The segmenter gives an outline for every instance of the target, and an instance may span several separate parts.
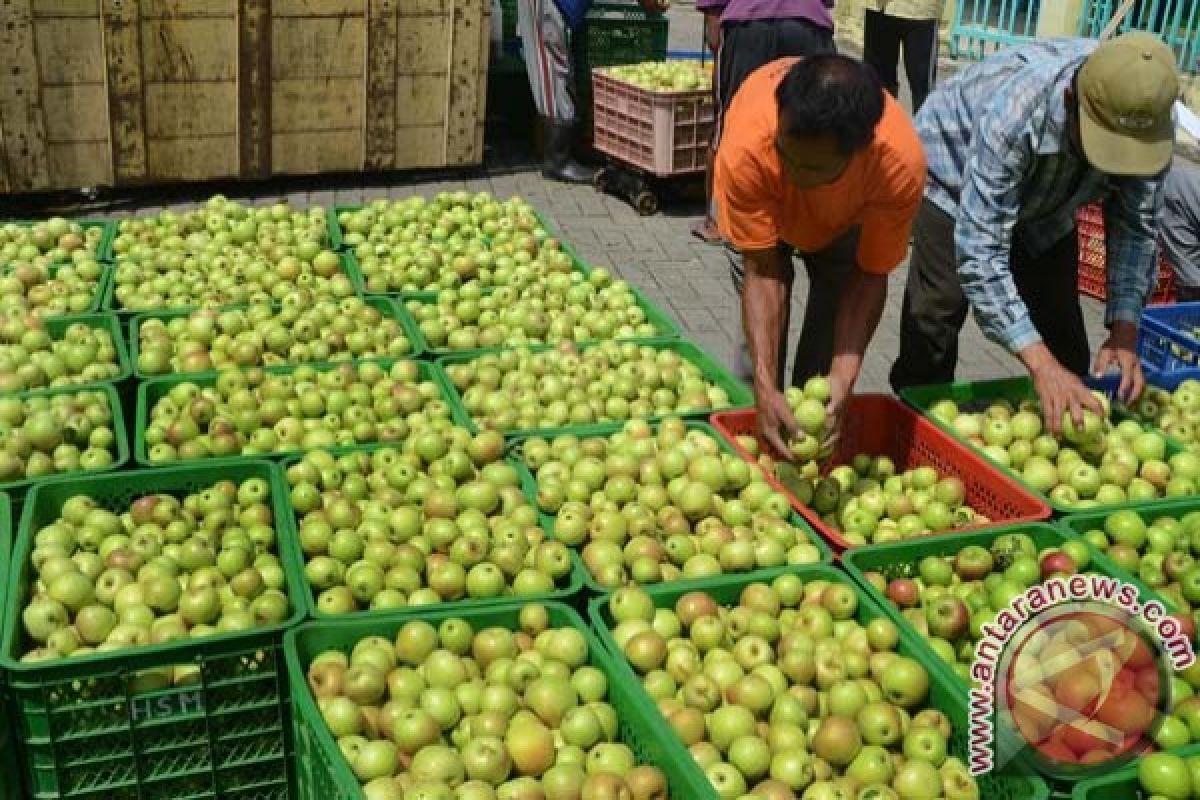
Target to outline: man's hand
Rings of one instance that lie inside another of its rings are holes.
[[[655,14],[663,13],[667,11],[670,5],[670,0],[640,0],[640,4],[643,10],[648,13]]]
[[[1103,377],[1114,365],[1120,370],[1121,380],[1117,398],[1126,405],[1130,405],[1140,397],[1145,385],[1144,378],[1137,351],[1138,330],[1135,324],[1125,321],[1117,321],[1112,326],[1108,337],[1098,352],[1093,371],[1095,377]]]
[[[1041,342],[1021,351],[1020,356],[1028,368],[1040,401],[1045,423],[1050,432],[1056,435],[1061,433],[1064,413],[1069,412],[1076,427],[1083,428],[1083,410],[1089,410],[1104,417],[1104,409],[1100,402],[1075,374],[1064,368]]]
[[[777,456],[789,462],[794,459],[787,441],[796,437],[800,430],[798,423],[783,393],[773,386],[760,384],[756,389],[757,418],[759,437],[775,451]]]
[[[826,407],[827,421],[827,428],[825,437],[821,447],[822,458],[829,457],[836,455],[845,420],[845,412],[852,394],[853,382],[833,372],[829,375],[830,397]]]

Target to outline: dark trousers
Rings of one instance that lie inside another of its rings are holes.
[[[898,72],[897,65],[902,45],[905,70],[912,96],[914,114],[921,107],[933,85],[937,65],[938,33],[939,19],[910,19],[892,16],[879,11],[866,10],[864,26],[864,62],[873,67],[887,90],[894,96],[898,96]]]
[[[717,99],[717,137],[726,111],[744,80],[757,69],[779,58],[805,56],[837,52],[832,32],[805,19],[769,19],[725,22],[722,26],[721,45],[717,54],[715,91]]]
[[[913,224],[914,241],[902,311],[899,353],[889,379],[895,392],[916,385],[953,382],[958,355],[958,337],[969,309],[958,278],[953,218],[926,199]],[[1078,252],[1075,231],[1045,252],[1033,257],[1023,249],[1018,235],[1012,246],[1009,266],[1018,290],[1045,345],[1066,368],[1082,376],[1088,373],[1090,351],[1077,289]]]
[[[788,304],[783,323],[783,335],[779,347],[777,372],[781,390],[785,385],[800,386],[811,377],[829,373],[833,355],[835,319],[845,283],[856,266],[859,231],[857,226],[823,250],[801,254],[810,283],[804,310],[804,316],[789,384],[786,379],[787,342],[794,271],[793,247],[781,245],[780,250],[788,267],[786,280]],[[742,333],[735,370],[740,378],[750,384],[753,380],[753,367],[743,320]],[[732,277],[740,296],[744,274],[741,255],[732,249],[728,249]]]

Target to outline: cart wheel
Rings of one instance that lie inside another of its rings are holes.
[[[659,201],[657,195],[651,190],[647,189],[643,189],[634,195],[633,202],[634,207],[641,216],[649,216],[655,214],[659,207]]]
[[[607,193],[611,187],[610,176],[610,167],[603,167],[595,172],[593,179],[593,185],[596,190],[601,193]]]

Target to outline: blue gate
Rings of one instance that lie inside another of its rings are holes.
[[[1197,73],[1200,69],[1197,62],[1200,57],[1200,0],[1139,0],[1119,28],[1123,31],[1135,29],[1148,31],[1158,34],[1176,53],[1180,68],[1183,72]],[[1081,14],[1079,31],[1082,36],[1095,37],[1100,35],[1122,3],[1117,0],[1089,0]]]
[[[1005,46],[1035,37],[1041,8],[1040,0],[959,0],[949,41],[950,56],[957,58],[980,59]]]
[[[1042,3],[1056,0],[959,0],[949,39],[950,56],[957,58],[980,59],[1002,47],[1036,37]],[[1122,24],[1121,31],[1137,29],[1156,33],[1176,51],[1181,71],[1193,73],[1200,72],[1200,0],[1138,0]],[[1080,13],[1078,34],[1087,37],[1098,37],[1112,19],[1123,0],[1085,0]]]

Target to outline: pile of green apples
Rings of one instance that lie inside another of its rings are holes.
[[[399,320],[353,296],[338,300],[320,296],[309,290],[298,290],[287,295],[281,304],[257,303],[244,308],[220,310],[202,309],[168,319],[146,318],[138,325],[138,368],[143,375],[202,372],[230,368],[341,361],[374,357],[405,357],[414,350]]]
[[[1191,512],[1178,517],[1163,515],[1148,523],[1135,510],[1120,510],[1106,516],[1102,526],[1084,532],[1081,538],[1106,556],[1117,566],[1128,572],[1171,603],[1176,611],[1189,615],[1195,622],[1200,620],[1200,512]]]
[[[115,257],[137,259],[154,252],[194,255],[206,254],[216,256],[237,251],[271,260],[287,255],[290,248],[310,241],[324,246],[328,237],[325,208],[318,206],[296,211],[284,201],[267,206],[249,207],[219,194],[211,197],[200,207],[182,212],[168,209],[152,216],[121,219],[113,243]]]
[[[44,264],[20,263],[0,273],[0,313],[34,314],[44,317],[87,312],[95,306],[101,281],[104,277],[106,268],[94,259],[84,258],[73,262],[54,265]]]
[[[321,368],[301,366],[289,373],[271,373],[260,368],[230,369],[218,373],[210,386],[187,381],[178,383],[148,409],[148,423],[143,433],[150,462],[157,464],[197,459],[261,455],[293,451],[401,441],[416,430],[450,426],[450,411],[435,382],[419,380],[418,364],[400,360],[390,367],[368,361]]]
[[[608,699],[608,676],[589,664],[588,641],[578,629],[550,627],[546,607],[535,603],[521,608],[518,632],[499,627],[475,627],[467,620],[451,617],[435,626],[419,619],[404,623],[393,638],[367,635],[349,649],[319,652],[307,667],[307,681],[323,719],[368,800],[666,800],[669,791],[664,773],[653,765],[639,765],[635,752],[618,738],[618,715]]]
[[[666,419],[654,428],[642,421],[628,422],[623,430],[608,436],[581,438],[566,433],[550,441],[536,437],[525,440],[520,453],[537,478],[539,510],[554,516],[554,538],[580,550],[583,562],[599,585],[609,589],[624,585],[699,578],[771,567],[820,562],[821,554],[805,532],[788,521],[791,511],[787,498],[770,487],[759,468],[722,449],[717,439],[702,430],[689,430],[679,419]]]
[[[12,312],[0,317],[0,392],[7,392],[100,382],[113,379],[121,372],[116,344],[107,329],[90,325],[81,321],[70,324],[59,338],[54,338],[46,330],[43,320],[36,314]]]
[[[378,200],[359,210],[342,212],[339,216],[345,242],[355,255],[367,293],[438,291],[456,288],[475,281],[482,288],[528,283],[528,278],[573,270],[573,259],[539,222],[533,208],[518,196],[502,202],[488,193],[444,192],[431,199],[412,197],[399,201]]]
[[[857,593],[850,585],[787,574],[768,583],[751,583],[743,588],[735,604],[723,606],[705,591],[686,592],[672,606],[660,607],[641,589],[628,586],[609,595],[613,640],[660,711],[722,800],[755,797],[777,800],[855,798],[978,800],[981,791],[963,762],[947,753],[953,731],[947,715],[929,706],[930,675],[920,662],[897,653],[898,627],[882,616],[860,624]]]
[[[1137,782],[1142,794],[1129,800],[1197,800],[1200,796],[1200,754],[1185,757],[1168,753],[1154,753],[1139,759],[1137,765]]]
[[[64,501],[57,519],[34,532],[29,593],[20,614],[27,647],[21,661],[46,661],[204,637],[282,623],[290,614],[283,567],[277,554],[277,535],[267,480],[252,478],[236,483],[227,479],[182,497],[161,493],[144,494],[116,510],[100,506],[89,494],[75,494]],[[198,681],[198,666],[147,670],[139,676],[140,691],[167,687],[184,675]]]
[[[442,291],[434,301],[410,300],[405,305],[417,321],[422,333],[432,349],[463,350],[599,340],[653,337],[662,333],[647,317],[631,287],[623,280],[614,280],[607,270],[597,268],[587,275],[577,271],[552,273],[540,279],[523,280],[521,285],[501,287],[486,293],[476,284],[468,284],[459,289]]]
[[[1056,575],[1069,575],[1085,572],[1091,563],[1090,552],[1086,543],[1076,539],[1068,540],[1059,548],[1039,548],[1028,534],[1011,533],[998,536],[989,545],[966,545],[951,556],[928,555],[915,564],[897,565],[895,574],[867,573],[866,577],[876,589],[901,610],[904,617],[927,641],[933,650],[965,681],[970,681],[969,669],[973,661],[975,644],[982,636],[982,626],[993,621],[997,613],[1030,587]]]
[[[1192,451],[1200,451],[1200,381],[1188,378],[1172,391],[1148,385],[1140,398],[1135,402],[1130,411],[1144,423],[1156,427]]]
[[[48,394],[11,395],[0,397],[0,484],[70,472],[107,470],[114,464],[118,450],[113,424],[113,411],[109,404],[108,395],[101,391],[83,391]]]
[[[100,226],[85,227],[79,223],[59,217],[52,217],[28,225],[17,223],[0,224],[0,271],[19,265],[44,266],[83,259],[95,260],[105,230]]]
[[[114,305],[121,310],[143,311],[281,301],[296,289],[308,289],[324,297],[345,298],[356,294],[352,280],[343,270],[340,257],[328,247],[324,209],[316,208],[297,213],[284,204],[251,209],[218,196],[210,199],[204,208],[182,214],[166,211],[156,217],[122,221],[119,234],[113,242],[117,261],[112,274]]]
[[[561,343],[556,349],[535,351],[525,347],[486,354],[472,360],[446,365],[446,373],[460,394],[465,409],[479,426],[500,430],[533,429],[626,421],[630,419],[724,409],[731,404],[726,391],[705,378],[700,368],[673,351],[630,342],[602,342],[579,351],[572,343]]]
[[[641,88],[656,92],[670,92],[703,90],[712,89],[712,68],[697,60],[671,60],[669,61],[652,61],[635,64],[610,67],[607,71],[614,77],[631,83]]]
[[[1030,400],[1014,405],[1004,400],[994,401],[982,412],[962,412],[952,400],[942,400],[931,406],[930,415],[997,463],[1014,471],[1029,487],[1048,496],[1055,504],[1081,510],[1093,507],[1195,495],[1200,485],[1200,457],[1190,451],[1167,456],[1167,440],[1161,432],[1149,430],[1130,418],[1115,424],[1110,417],[1108,400],[1101,393],[1095,393],[1105,411],[1104,417],[1085,410],[1082,428],[1075,425],[1069,413],[1064,414],[1060,438],[1046,431],[1038,405]]]
[[[426,605],[461,600],[549,594],[568,580],[572,565],[571,553],[563,543],[546,539],[535,510],[521,489],[519,471],[504,459],[504,437],[492,431],[474,435],[459,427],[442,431],[424,430],[407,437],[401,446],[336,456],[324,451],[310,452],[286,470],[308,582],[315,594],[317,610],[325,614]]]

